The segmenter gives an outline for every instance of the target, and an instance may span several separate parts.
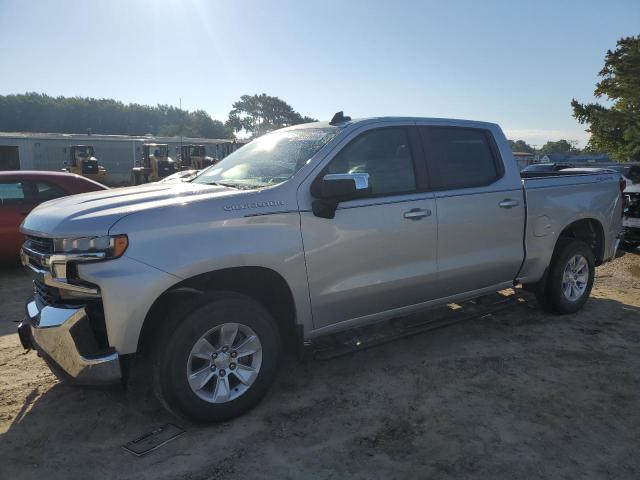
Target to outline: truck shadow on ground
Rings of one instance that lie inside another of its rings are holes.
[[[640,383],[640,308],[614,300],[593,297],[582,312],[569,316],[554,316],[538,311],[532,303],[522,304],[486,317],[407,338],[330,360],[303,362],[286,356],[274,386],[258,408],[233,421],[207,426],[195,426],[166,412],[144,386],[133,391],[78,389],[56,383],[50,387],[34,386],[27,394],[6,433],[0,436],[0,462],[13,479],[37,474],[65,478],[91,472],[94,477],[212,478],[241,476],[248,478],[295,476],[378,478],[400,473],[446,478],[483,473],[494,478],[563,474],[574,476],[597,472],[614,477],[637,477],[640,463],[633,451],[640,423],[637,394]],[[187,434],[145,457],[133,457],[119,447],[164,422],[177,424],[187,429]]]

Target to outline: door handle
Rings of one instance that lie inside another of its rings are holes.
[[[509,199],[505,199],[498,204],[502,208],[510,209],[519,205],[519,203],[517,200]]]
[[[427,209],[414,208],[409,211],[405,212],[404,211],[403,217],[406,219],[414,220],[418,220],[431,215],[431,210]]]

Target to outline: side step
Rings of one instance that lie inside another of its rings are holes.
[[[525,302],[526,293],[519,289],[508,289],[458,304],[453,303],[445,306],[367,326],[354,328],[326,336],[316,338],[306,346],[306,357],[318,360],[327,360],[376,346],[402,338],[451,325],[464,321],[483,317],[503,309]]]

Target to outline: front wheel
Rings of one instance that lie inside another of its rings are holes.
[[[546,284],[544,289],[539,295],[542,305],[560,314],[574,313],[581,309],[588,299],[593,285],[595,274],[595,262],[592,250],[588,245],[581,241],[572,239],[561,240],[552,259]]]
[[[233,293],[215,294],[215,298],[185,315],[169,335],[162,335],[155,353],[154,374],[155,391],[160,400],[171,410],[197,422],[208,422],[225,420],[240,415],[257,404],[266,393],[276,374],[280,350],[278,329],[273,319],[263,306],[248,297]]]

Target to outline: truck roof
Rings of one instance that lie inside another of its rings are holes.
[[[417,122],[425,122],[444,125],[473,127],[480,128],[500,128],[497,124],[490,122],[460,119],[431,117],[417,117],[395,116],[381,116],[379,117],[368,117],[352,119],[332,125],[328,121],[314,122],[295,125],[288,127],[288,129],[315,128],[323,128],[338,127],[343,128],[351,125],[366,124],[391,121],[394,122],[404,122],[408,123]]]

